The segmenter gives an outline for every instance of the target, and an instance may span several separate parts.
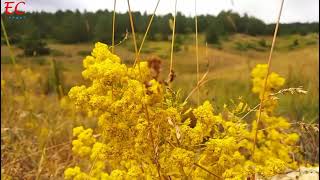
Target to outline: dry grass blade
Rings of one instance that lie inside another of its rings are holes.
[[[172,81],[174,76],[173,73],[174,75],[173,68],[173,54],[174,48],[175,34],[176,22],[177,6],[177,0],[175,0],[175,5],[174,16],[172,31],[172,37],[171,46],[170,61],[170,66],[168,78],[168,83],[170,84]]]
[[[128,39],[128,35],[129,33],[127,30],[126,33],[123,39],[118,43],[113,46],[115,47],[121,45],[124,41]]]
[[[249,111],[243,116],[239,119],[242,120],[252,112],[256,110],[260,105],[259,103],[258,105],[257,105]]]
[[[207,169],[200,165],[196,163],[194,163],[194,165],[200,168],[210,174],[217,178],[222,179],[223,179],[223,178],[213,173]]]
[[[302,89],[302,86],[301,86],[297,88],[290,88],[282,89],[275,93],[270,94],[270,96],[275,96],[277,95],[289,93],[293,95],[294,94],[307,94],[308,92]]]
[[[5,164],[4,163],[2,168],[4,168],[8,166],[17,162],[18,161],[22,161],[31,157],[31,156],[35,156],[39,154],[42,151],[35,151],[37,152],[29,153],[28,156],[26,156],[20,159],[17,159],[13,161],[9,162]],[[69,146],[71,142],[70,140],[69,142],[67,142],[59,144],[46,148],[46,150],[49,150],[54,149],[58,147],[60,147]],[[62,149],[61,147],[60,149]]]
[[[195,42],[196,55],[197,71],[197,84],[199,84],[199,77],[200,79],[199,72],[199,60],[198,45],[198,27],[197,12],[197,0],[195,0],[195,36],[196,44]],[[200,100],[200,88],[201,87],[197,88],[197,103],[199,106]]]
[[[176,133],[176,137],[179,144],[180,144],[181,138],[181,132],[179,126],[174,123],[170,117],[168,117],[168,120],[167,118],[169,124],[173,127],[175,128]]]
[[[280,99],[276,97],[277,95],[289,93],[294,94],[307,94],[307,91],[303,90],[301,86],[297,88],[291,88],[283,89],[275,93],[270,94],[269,97],[272,99]],[[242,120],[252,112],[256,110],[259,106],[260,108],[260,103],[257,105],[249,111],[242,117],[239,119]]]
[[[314,131],[318,132],[319,130],[317,126],[319,126],[318,124],[312,123],[296,122],[292,122],[294,123],[288,123],[291,125],[297,125],[301,127],[301,129],[307,129],[306,133],[307,132],[310,132],[308,129],[312,128]],[[276,128],[274,127],[266,127],[268,128],[259,129],[259,131],[263,131],[271,128]]]
[[[7,45],[9,49],[11,62],[14,66],[16,64],[15,57],[11,48],[8,37],[5,27],[2,17],[1,18],[1,25],[2,29],[6,42]]]
[[[192,90],[188,95],[184,101],[185,102],[189,101],[188,100],[191,96],[196,90],[207,82],[209,81],[205,80],[205,79],[210,71],[210,69],[209,60],[208,63],[207,67],[208,67],[206,72],[198,82],[195,88],[192,89]]]
[[[41,156],[38,167],[37,173],[36,180],[39,180],[42,169],[42,166],[45,158],[46,152],[46,147],[44,147],[42,151]]]
[[[262,97],[260,102],[259,113],[256,123],[257,123],[257,126],[255,130],[254,143],[252,152],[252,156],[251,157],[255,156],[254,155],[256,144],[258,130],[259,124],[261,118],[262,110],[266,88],[268,77],[270,73],[270,69],[272,56],[275,44],[276,39],[279,26],[281,14],[282,12],[284,1],[285,0],[282,0],[279,12],[275,29],[274,33],[271,47],[268,60],[268,65],[267,74],[265,79],[264,86],[262,93]],[[253,178],[255,179],[255,177],[253,174]]]
[[[208,58],[208,43],[206,41],[205,46],[205,57]]]
[[[152,23],[157,9],[160,2],[160,0],[158,0],[158,1],[155,8],[153,13],[148,24],[147,28],[142,41],[138,51],[138,56],[139,56],[141,51],[146,38]],[[134,65],[136,64],[138,60],[136,60],[134,64]]]
[[[132,14],[129,0],[127,0],[129,15],[131,28],[132,32],[133,40],[135,51],[135,61],[139,58],[138,55],[137,45],[135,33],[134,24]]]
[[[113,13],[112,28],[112,53],[114,53],[115,41],[115,14],[116,4],[116,0],[114,0],[114,6]]]
[[[153,158],[157,167],[157,170],[158,174],[160,180],[161,178],[161,174],[160,169],[161,169],[160,165],[158,161],[157,147],[155,144],[154,136],[153,135],[152,130],[152,126],[149,115],[148,109],[148,105],[146,104],[142,101],[142,106],[145,112],[146,118],[148,121],[148,127],[150,135],[150,137],[152,145],[154,156]],[[134,30],[134,25],[131,11],[130,4],[129,0],[127,0],[129,12],[130,22],[132,30],[134,43],[136,55],[135,59],[135,63],[139,58],[139,55],[137,51],[137,47]],[[142,77],[140,65],[140,62],[138,65],[139,74],[140,78]],[[144,84],[140,84],[142,85],[142,88],[144,88]],[[143,92],[145,93],[145,91]],[[145,96],[145,94],[143,95]]]
[[[152,145],[153,149],[154,156],[153,158],[156,164],[157,168],[158,175],[160,180],[161,180],[161,173],[160,169],[161,169],[158,159],[158,155],[160,154],[157,154],[158,149],[156,145],[155,146],[155,142],[153,134],[151,129],[152,127],[149,115],[148,106],[144,104],[143,105],[146,115],[148,122],[148,127],[150,135]]]

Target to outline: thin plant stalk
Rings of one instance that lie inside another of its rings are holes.
[[[149,115],[148,109],[148,105],[146,104],[142,101],[142,105],[146,115],[146,117],[148,121],[149,131],[152,145],[154,157],[153,157],[155,161],[157,168],[157,170],[158,174],[160,180],[161,178],[161,168],[159,162],[158,163],[157,149],[152,131],[152,127],[151,122]],[[133,34],[134,44],[135,44],[136,56],[136,61],[139,57],[138,56],[137,48],[137,45],[135,39],[134,23],[132,17],[131,9],[130,8],[130,4],[129,0],[127,0],[129,12],[130,22]],[[140,63],[138,63],[138,67],[140,78],[142,78]],[[144,88],[144,84],[140,84],[142,85],[142,88]],[[146,95],[144,90],[144,96]]]
[[[205,46],[205,57],[208,58],[208,43],[206,41]]]
[[[197,0],[195,0],[195,35],[196,45],[195,43],[196,54],[197,70],[197,84],[199,84],[200,77],[199,74],[199,60],[198,45],[198,27],[197,12]],[[197,103],[199,106],[200,100],[200,86],[197,90]]]
[[[172,74],[173,72],[173,53],[174,47],[175,35],[176,19],[177,4],[177,0],[175,0],[175,4],[174,17],[173,23],[172,36],[171,48],[170,59],[170,66],[169,73]]]
[[[59,72],[59,67],[58,69],[56,61],[55,59],[51,59],[51,63],[53,71],[55,82],[56,93],[58,94],[58,98],[61,99],[64,95],[62,83],[60,79]]]
[[[46,156],[46,144],[43,148],[41,155],[41,156],[40,160],[38,164],[38,168],[36,178],[36,180],[39,180],[40,178],[41,173],[43,168],[43,164],[45,160]]]
[[[1,25],[5,40],[6,40],[6,43],[9,49],[11,62],[14,66],[16,64],[15,57],[11,48],[8,37],[5,27],[2,17],[1,18]]]
[[[213,176],[219,179],[223,179],[223,178],[213,173],[204,167],[199,164],[195,163],[194,164],[194,165],[200,168]]]
[[[148,24],[147,28],[141,43],[138,51],[138,58],[139,56],[141,51],[146,38],[152,23],[157,9],[160,2],[160,0],[158,0],[158,1],[155,8],[153,13]],[[137,63],[138,59],[136,59],[134,65]]]
[[[196,87],[192,89],[192,90],[188,95],[184,101],[184,102],[188,102],[187,101],[196,90],[203,85],[209,81],[204,79],[207,77],[207,76],[210,70],[209,64],[208,67],[207,71],[202,77],[199,81],[199,82],[196,86]]]
[[[12,48],[10,44],[6,29],[3,21],[2,16],[1,17],[1,26],[7,46],[8,46],[10,54],[10,59],[13,66],[14,72],[19,78],[22,83],[23,90],[24,92],[24,96],[27,97],[26,92],[24,80],[20,75],[17,70],[16,62],[15,58],[15,54],[13,53]]]
[[[113,13],[112,28],[112,53],[114,53],[115,41],[115,18],[116,12],[115,14],[116,4],[116,0],[114,0],[114,6]]]
[[[129,0],[127,0],[129,15],[131,28],[132,32],[133,40],[135,51],[135,59],[138,59],[138,55],[137,44],[135,34],[134,25],[131,11],[130,4]]]
[[[262,92],[262,96],[260,101],[259,112],[258,117],[256,121],[256,126],[255,130],[254,143],[252,152],[252,156],[251,157],[253,158],[256,146],[257,137],[258,129],[261,118],[262,111],[264,99],[266,88],[268,77],[270,73],[271,61],[274,48],[276,39],[279,26],[280,19],[283,7],[284,1],[285,0],[282,0],[277,20],[276,25],[274,32],[272,43],[268,59],[268,65],[266,77],[264,83],[264,87]]]

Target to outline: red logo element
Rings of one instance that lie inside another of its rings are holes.
[[[17,9],[22,9],[20,8],[22,4],[25,5],[25,2],[21,1],[19,2],[10,1],[6,1],[8,2],[4,2],[5,6],[5,14],[8,15],[16,14],[17,15],[21,15],[25,14],[25,11],[21,11]],[[10,9],[14,9],[14,11],[9,11]]]

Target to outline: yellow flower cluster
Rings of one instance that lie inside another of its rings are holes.
[[[97,128],[93,130],[82,127],[75,127],[72,134],[77,138],[73,142],[73,151],[75,155],[88,161],[83,167],[77,166],[65,169],[65,179],[155,179],[160,177],[168,179],[212,179],[214,175],[226,179],[243,179],[254,173],[264,176],[270,176],[289,168],[294,168],[295,164],[290,155],[296,151],[293,147],[299,138],[296,134],[285,133],[291,125],[283,117],[274,117],[264,111],[261,122],[266,129],[259,131],[256,151],[252,157],[251,151],[253,147],[254,130],[257,125],[253,122],[251,126],[231,112],[227,112],[227,115],[215,112],[209,101],[205,101],[201,106],[187,109],[186,104],[178,101],[175,94],[170,91],[166,91],[164,85],[152,78],[148,64],[142,61],[133,67],[128,67],[120,62],[120,58],[110,52],[107,45],[97,42],[91,56],[85,57],[83,76],[92,82],[88,87],[84,86],[73,87],[68,95],[78,109],[85,112],[90,116],[97,117]],[[253,72],[254,92],[261,93],[266,71],[265,65],[260,65]],[[274,73],[268,82],[267,91],[271,92],[283,85],[284,79]]]
[[[285,79],[279,75],[273,72],[269,75],[265,90],[265,95],[263,105],[263,109],[258,128],[255,120],[253,121],[252,126],[251,136],[253,137],[256,129],[258,129],[257,138],[257,143],[256,143],[259,148],[257,148],[252,159],[260,164],[255,168],[257,168],[257,172],[264,176],[270,176],[276,173],[280,173],[288,168],[297,168],[297,163],[293,161],[292,157],[293,153],[297,153],[297,149],[295,145],[299,139],[298,134],[294,133],[288,133],[289,127],[290,129],[290,124],[287,119],[280,117],[272,116],[273,111],[277,105],[277,100],[271,97],[270,94],[278,90],[284,85]],[[252,71],[253,83],[253,87],[252,91],[259,94],[260,99],[262,98],[263,90],[268,66],[265,64],[258,64]],[[256,118],[260,115],[257,113]]]
[[[277,104],[277,100],[275,99],[270,99],[270,94],[277,90],[284,85],[285,81],[285,79],[276,73],[272,72],[271,72],[268,77],[265,89],[264,96],[264,106],[265,110],[269,113],[273,111],[275,108]],[[266,64],[258,64],[252,71],[251,73],[253,85],[252,92],[259,94],[259,98],[262,99],[264,86],[265,86],[265,81],[267,74],[268,65]]]
[[[83,157],[90,154],[91,152],[91,146],[95,143],[96,139],[92,136],[93,130],[91,129],[90,128],[85,130],[81,125],[80,127],[73,128],[73,136],[76,136],[77,138],[77,139],[72,141],[73,148],[72,149],[73,152],[81,157]]]

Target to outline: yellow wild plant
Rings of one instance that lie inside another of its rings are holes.
[[[297,164],[291,155],[297,152],[296,144],[299,138],[297,134],[289,132],[290,124],[286,118],[274,116],[274,111],[278,100],[271,95],[284,85],[285,79],[274,72],[268,78],[259,129],[254,118],[250,124],[231,110],[224,112],[217,112],[208,100],[196,108],[190,107],[184,102],[179,99],[179,94],[168,90],[165,85],[154,79],[146,61],[140,61],[132,67],[122,64],[120,58],[111,52],[106,44],[98,42],[90,55],[85,58],[83,62],[84,69],[82,73],[83,77],[91,82],[89,86],[77,86],[72,88],[69,93],[69,97],[79,111],[85,111],[88,116],[97,118],[95,128],[89,128],[81,126],[73,128],[73,135],[72,150],[75,156],[81,160],[78,165],[66,169],[64,173],[66,179],[180,179],[244,179],[255,173],[264,177],[269,177],[287,170],[297,168]],[[257,65],[252,71],[253,92],[260,96],[267,71],[267,65]],[[256,129],[258,128],[257,138],[254,143]],[[251,153],[255,146],[255,152]]]

